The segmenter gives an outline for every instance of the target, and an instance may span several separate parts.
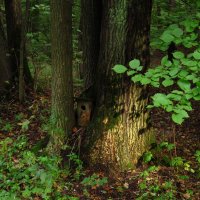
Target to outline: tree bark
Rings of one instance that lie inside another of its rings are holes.
[[[14,76],[17,77],[19,76],[20,56],[20,46],[21,42],[22,26],[22,16],[21,1],[19,0],[5,0],[6,21],[7,27],[7,39],[11,62],[12,70]],[[32,83],[32,79],[30,71],[28,67],[28,62],[26,56],[26,51],[24,48],[24,60],[23,58],[24,66],[24,75],[26,83]]]
[[[8,50],[6,42],[5,42],[6,40],[3,28],[1,21],[3,19],[0,19],[0,59],[1,57],[0,62],[0,92],[5,89],[6,83],[6,82],[10,82],[10,80],[12,76],[12,74],[10,62],[8,55]]]
[[[51,23],[52,45],[52,103],[51,120],[52,128],[50,141],[47,147],[47,152],[51,154],[60,154],[62,148],[67,138],[71,132],[74,121],[73,96],[72,66],[72,4],[70,0],[51,0]]]
[[[94,76],[98,61],[100,44],[100,36],[101,16],[101,10],[102,4],[100,0],[81,0],[81,15],[82,39],[83,57],[83,63],[81,72],[84,79],[84,85],[85,89],[89,88],[94,82],[95,76]]]
[[[127,62],[135,58],[140,59],[145,68],[149,67],[149,42],[151,5],[151,1],[140,0],[117,0],[111,1],[103,0],[103,9],[101,29],[100,52],[97,72],[95,75],[96,107],[93,119],[87,131],[84,142],[86,154],[90,164],[104,165],[108,169],[118,171],[123,171],[134,168],[140,156],[148,149],[150,144],[153,140],[153,133],[148,124],[149,115],[145,107],[147,103],[147,93],[145,88],[134,85],[130,81],[126,76],[119,76],[113,72],[112,67],[116,64],[127,64]]]

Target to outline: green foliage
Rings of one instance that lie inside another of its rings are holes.
[[[151,161],[153,157],[153,156],[152,152],[145,152],[143,156],[143,162],[147,163]]]
[[[164,93],[158,93],[151,97],[152,99],[152,104],[147,107],[149,108],[158,107],[163,109],[167,112],[170,112],[172,120],[177,124],[181,124],[185,119],[189,117],[188,112],[192,110],[191,100],[200,100],[200,51],[198,45],[198,34],[195,30],[199,30],[199,24],[198,20],[188,19],[183,21],[178,24],[174,24],[170,25],[156,41],[157,48],[166,51],[171,42],[173,42],[177,45],[183,45],[187,48],[196,47],[193,52],[187,55],[180,51],[173,52],[173,61],[169,61],[168,56],[164,56],[161,61],[161,65],[158,66],[153,69],[148,69],[144,74],[142,71],[143,67],[140,65],[140,61],[136,59],[129,62],[129,66],[128,68],[122,65],[115,65],[113,69],[116,72],[121,74],[127,72],[127,75],[131,77],[131,80],[135,83],[139,83],[142,85],[150,85],[154,87],[159,87],[163,86],[172,90],[168,94]],[[178,89],[173,90],[171,86]]]
[[[83,170],[83,163],[78,156],[79,155],[77,155],[73,153],[72,153],[68,155],[69,161],[69,170],[71,166],[71,163],[72,161],[75,166],[75,171],[73,175],[75,179],[75,180],[79,180],[81,177],[82,176],[84,175]]]
[[[154,177],[150,177],[159,170],[159,168],[155,166],[150,166],[147,170],[143,171],[140,175],[142,177],[142,181],[139,183],[140,193],[137,198],[137,200],[159,199],[175,199],[176,192],[176,188],[175,187],[171,181],[166,181],[162,183],[159,182],[158,178]]]
[[[104,185],[107,184],[108,180],[107,177],[100,178],[97,174],[93,174],[92,176],[84,178],[82,182],[80,183],[83,184],[85,186],[95,187],[99,187]]]
[[[61,192],[61,188],[64,187],[64,183],[60,183],[59,180],[61,176],[67,176],[66,172],[59,168],[60,158],[56,157],[48,157],[44,155],[38,156],[28,150],[27,141],[26,137],[20,137],[15,141],[11,140],[13,139],[7,138],[0,142],[0,195],[0,199],[14,200],[15,199],[31,199],[37,196],[47,200],[50,199],[74,199],[69,196],[64,198]],[[56,187],[59,181],[59,189]]]
[[[197,160],[200,165],[200,150],[197,150],[195,153],[196,160]]]

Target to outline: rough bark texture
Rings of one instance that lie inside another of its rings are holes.
[[[52,44],[52,113],[51,120],[53,127],[51,137],[47,149],[49,153],[59,154],[67,136],[71,132],[74,120],[73,117],[74,116],[73,109],[73,99],[72,64],[72,9],[72,4],[70,0],[51,0],[51,22]]]
[[[140,0],[115,0],[111,1],[103,0],[103,8],[101,32],[100,53],[95,87],[97,92],[96,97],[96,108],[93,119],[86,136],[85,144],[89,153],[88,159],[90,164],[102,164],[112,171],[113,170],[122,171],[134,168],[139,158],[149,146],[153,139],[153,134],[147,122],[149,117],[145,107],[147,103],[147,94],[145,88],[134,86],[126,76],[119,76],[112,71],[112,67],[116,64],[125,64],[132,59],[136,58],[140,59],[145,68],[149,66],[149,36],[151,1]]]
[[[18,76],[19,71],[20,59],[20,50],[22,22],[22,18],[21,1],[19,0],[5,0],[6,21],[7,27],[7,34],[8,50],[9,48],[11,62],[12,70],[14,76]],[[26,83],[30,83],[33,81],[32,80],[29,68],[28,67],[28,62],[26,56],[26,50],[24,49],[24,74]]]
[[[94,82],[95,76],[94,78],[95,71],[97,68],[98,58],[99,54],[100,40],[100,33],[101,13],[101,1],[99,0],[81,0],[81,12],[82,18],[81,16],[82,38],[82,45],[81,45],[83,49],[83,63],[81,72],[83,75],[84,81],[84,85],[85,89],[86,89],[91,86]]]
[[[11,81],[10,80],[12,76],[11,67],[8,56],[8,51],[5,38],[3,27],[1,23],[1,20],[0,23],[0,59],[1,57],[0,62],[0,92],[4,89],[7,81]]]

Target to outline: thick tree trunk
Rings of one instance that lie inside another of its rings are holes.
[[[71,1],[61,0],[51,0],[51,23],[52,45],[52,105],[51,122],[53,126],[52,128],[50,141],[47,147],[48,153],[53,154],[60,154],[60,152],[63,147],[64,143],[72,129],[74,121],[73,96],[72,67],[72,11],[72,5]]]
[[[100,42],[100,36],[101,10],[102,4],[100,0],[81,0],[81,12],[82,18],[81,16],[82,38],[82,45],[81,45],[83,49],[83,63],[81,72],[84,79],[84,85],[85,89],[89,88],[94,82],[95,76],[94,77],[95,71],[96,69],[97,71],[97,66],[99,54]]]
[[[95,87],[97,92],[96,97],[96,108],[91,125],[88,129],[85,141],[86,150],[90,164],[102,164],[112,171],[113,170],[122,171],[134,168],[140,156],[148,149],[150,144],[153,140],[153,134],[148,124],[149,115],[146,109],[147,99],[147,94],[145,88],[137,87],[130,82],[127,77],[119,76],[112,71],[112,67],[116,64],[125,64],[132,59],[136,58],[140,59],[145,67],[149,67],[149,36],[151,1],[140,0],[117,0],[111,1],[103,0],[103,6],[100,54]]]
[[[19,74],[20,58],[20,50],[22,26],[22,16],[21,1],[19,0],[5,0],[6,21],[7,25],[7,38],[8,46],[10,54],[11,63],[13,75],[17,78]],[[31,83],[32,79],[30,71],[28,67],[28,62],[26,56],[26,51],[24,48],[24,54],[23,58],[24,66],[24,75],[26,83]]]

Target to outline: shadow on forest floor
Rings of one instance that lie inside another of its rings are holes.
[[[50,93],[43,93],[37,94],[31,93],[27,96],[27,100],[23,106],[13,99],[8,102],[1,102],[0,107],[0,140],[1,140],[7,137],[17,138],[18,135],[25,134],[28,136],[31,145],[45,136],[45,132],[42,128],[42,125],[46,123],[49,116],[50,100]],[[183,123],[183,125],[175,127],[175,138],[174,135],[174,126],[170,118],[170,115],[161,110],[155,109],[151,111],[152,123],[157,133],[157,138],[158,142],[165,141],[176,144],[176,152],[172,151],[169,156],[180,157],[184,158],[190,164],[189,169],[197,169],[197,163],[194,156],[196,150],[200,150],[200,104],[196,101],[193,106],[194,110],[189,114],[190,118]],[[108,176],[108,183],[102,186],[97,185],[89,187],[83,187],[83,184],[77,181],[72,182],[72,188],[69,193],[72,195],[81,199],[101,200],[105,199],[134,200],[138,196],[145,192],[150,192],[149,188],[148,188],[142,192],[141,184],[144,180],[138,175],[145,170],[151,165],[155,165],[155,161],[152,161],[148,164],[140,164],[138,168],[133,172],[127,172],[120,175],[115,180],[113,179],[103,172],[92,169],[85,169],[86,177],[90,176],[94,173],[101,177]],[[155,183],[161,187],[165,182],[171,182],[174,186],[176,191],[175,193],[176,199],[191,199],[196,200],[200,199],[200,180],[196,175],[189,170],[180,169],[156,163],[160,168],[159,169],[150,174],[147,178],[148,183],[146,182],[148,187],[155,186]],[[20,123],[22,119],[27,119],[27,127],[22,127],[23,123]],[[158,154],[158,158],[162,159],[166,152]],[[151,62],[158,64],[156,58]],[[152,93],[156,92],[155,88],[150,90]],[[185,179],[181,179],[180,176],[189,177]],[[164,191],[169,192],[173,189],[172,188]],[[42,199],[38,197],[34,200]],[[148,199],[157,199],[152,197]],[[63,191],[63,195],[67,192]]]

